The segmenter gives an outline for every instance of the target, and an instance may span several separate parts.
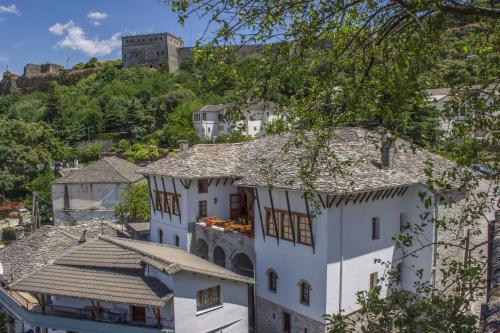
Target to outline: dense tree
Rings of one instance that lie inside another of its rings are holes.
[[[18,198],[24,195],[28,189],[28,184],[39,175],[50,168],[52,160],[64,158],[67,151],[64,146],[55,136],[54,131],[44,124],[38,123],[28,123],[18,120],[5,120],[0,118],[0,185],[2,185],[0,192],[9,193]]]
[[[168,121],[162,132],[162,142],[171,147],[178,147],[178,140],[188,140],[192,144],[198,142],[198,137],[196,132],[192,125],[192,112],[204,105],[199,101],[191,101],[180,105],[174,109],[174,110],[168,117]]]
[[[115,215],[119,217],[123,220],[134,222],[148,221],[150,212],[149,201],[149,190],[147,184],[142,182],[131,186],[126,190],[121,200],[115,207]]]

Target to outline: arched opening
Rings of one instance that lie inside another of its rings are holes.
[[[215,264],[220,266],[222,267],[226,267],[226,259],[224,250],[220,246],[216,246],[214,249],[213,256],[213,260]]]
[[[254,276],[254,269],[253,264],[249,256],[244,253],[241,252],[233,256],[232,261],[232,271],[241,275],[242,275],[253,278]]]
[[[208,260],[208,246],[206,241],[202,239],[198,239],[196,243],[197,245],[197,249],[196,247],[197,253],[197,255],[202,258]]]
[[[299,287],[300,303],[307,306],[310,304],[310,300],[311,286],[307,281],[303,280],[302,279],[299,283]]]
[[[174,238],[174,245],[177,247],[181,246],[180,245],[180,237],[177,235],[175,235]]]
[[[158,231],[158,241],[161,245],[163,242],[163,232],[160,228]]]

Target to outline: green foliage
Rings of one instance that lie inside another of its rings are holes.
[[[79,160],[84,163],[89,163],[98,160],[100,156],[101,152],[101,146],[98,144],[90,144],[87,148],[79,152],[78,157],[79,155]]]
[[[115,216],[119,217],[124,220],[133,222],[148,221],[150,212],[149,201],[149,189],[147,184],[143,182],[140,182],[129,187],[124,193],[122,199],[115,207]]]
[[[28,123],[18,120],[7,120],[0,118],[0,181],[1,187],[0,191],[4,193],[9,193],[17,197],[21,196],[29,189],[28,184],[43,172],[49,170],[52,159],[63,160],[68,153],[67,148],[57,139],[53,130],[43,123]]]
[[[136,143],[129,147],[127,149],[124,153],[128,160],[134,163],[138,163],[138,162],[155,160],[159,158],[161,154],[161,149],[157,146],[155,142],[151,140],[147,144]]]
[[[232,131],[231,133],[227,134],[222,134],[217,136],[215,142],[218,143],[233,143],[250,141],[254,138],[248,135],[244,135],[239,131]]]
[[[162,132],[162,142],[171,147],[178,147],[178,140],[188,140],[190,144],[196,143],[199,140],[195,130],[192,124],[192,112],[201,107],[203,103],[199,101],[189,101],[178,106],[174,110],[168,117],[168,121]]]
[[[12,241],[16,240],[16,231],[14,227],[4,227],[2,231],[2,239],[5,241]]]
[[[38,203],[41,212],[42,222],[49,222],[52,214],[52,200],[51,183],[57,178],[52,171],[48,171],[43,173],[38,176],[30,183],[29,190],[37,193]],[[31,202],[28,203],[31,205]]]

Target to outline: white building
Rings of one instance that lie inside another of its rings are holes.
[[[211,141],[216,137],[220,135],[227,135],[234,131],[240,131],[242,134],[254,137],[265,134],[267,125],[273,121],[276,117],[273,112],[272,107],[269,103],[256,102],[245,105],[241,110],[239,117],[233,116],[231,110],[233,106],[231,104],[225,105],[205,105],[192,113],[193,124],[200,139],[204,140]]]
[[[494,84],[487,87],[477,86],[473,86],[468,89],[463,89],[460,91],[453,91],[449,88],[436,88],[427,90],[427,100],[430,105],[442,112],[439,128],[446,133],[450,132],[459,123],[472,120],[478,115],[474,103],[485,103],[485,106],[491,109],[491,113],[481,114],[482,120],[486,116],[498,118],[500,112],[494,109],[499,94],[497,86]],[[485,138],[485,131],[476,130],[473,134],[474,138],[481,140]],[[472,100],[473,105],[468,104]],[[469,98],[464,98],[467,94]]]
[[[298,172],[298,161],[308,156],[306,150],[291,148],[285,152],[282,148],[289,141],[287,136],[267,136],[247,143],[210,145],[197,145],[174,156],[165,158],[141,170],[149,181],[151,192],[151,239],[155,242],[177,245],[234,271],[256,278],[255,298],[250,298],[250,323],[256,325],[256,332],[319,332],[325,329],[323,315],[337,313],[351,314],[360,308],[356,301],[356,293],[373,287],[384,272],[384,268],[373,260],[388,261],[401,272],[401,281],[395,287],[414,292],[415,269],[423,269],[423,281],[430,281],[433,272],[432,247],[428,246],[419,251],[418,257],[407,257],[403,261],[391,238],[405,226],[421,224],[421,214],[428,213],[429,223],[437,212],[432,204],[427,209],[418,197],[421,192],[434,196],[425,187],[426,177],[424,173],[426,159],[433,160],[436,174],[451,166],[450,162],[429,152],[420,150],[413,151],[408,142],[397,140],[395,144],[385,146],[381,153],[381,136],[358,128],[337,129],[330,147],[341,161],[351,161],[344,173],[332,174],[327,165],[320,165],[321,171],[314,184],[317,195],[313,198],[305,198]],[[431,222],[422,228],[422,242],[431,242],[434,236]],[[387,295],[388,290],[384,285],[381,296]]]
[[[205,332],[248,332],[247,290],[254,280],[238,275],[178,248],[147,242],[99,235],[98,238],[85,241],[38,269],[0,289],[0,304],[22,324],[18,332],[39,329],[43,332],[172,332],[192,333]]]
[[[138,167],[128,161],[115,157],[105,157],[54,181],[51,186],[52,192],[53,215],[55,223],[66,222],[73,220],[80,221],[90,220],[94,218],[103,218],[107,220],[114,218],[114,207],[121,199],[124,192],[130,185],[140,181],[143,177],[136,173]]]

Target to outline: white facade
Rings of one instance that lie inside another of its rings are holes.
[[[71,184],[53,183],[51,187],[52,189],[52,200],[54,221],[68,221],[73,219],[79,221],[90,220],[94,218],[104,218],[109,220],[114,218],[114,208],[121,199],[122,195],[129,185],[124,183],[97,183]]]
[[[170,245],[175,245],[175,237],[179,235],[180,239],[179,246],[184,249],[189,250],[191,243],[191,234],[189,231],[189,225],[197,221],[199,209],[199,201],[207,201],[207,216],[215,216],[222,219],[230,219],[230,194],[236,194],[236,186],[231,185],[231,179],[216,179],[208,180],[209,184],[208,193],[198,193],[197,181],[193,180],[187,190],[179,179],[175,179],[170,177],[151,176],[150,187],[154,197],[156,190],[180,195],[179,205],[180,211],[179,215],[170,214],[166,211],[162,212],[154,209],[154,205],[150,205],[151,211],[151,220],[150,237],[153,242],[160,242],[160,230],[162,231],[163,239],[163,243]]]
[[[348,314],[359,309],[356,299],[356,292],[370,288],[370,274],[377,272],[379,278],[383,276],[385,267],[378,263],[374,263],[375,259],[392,262],[392,269],[396,269],[401,254],[391,237],[400,231],[400,225],[408,223],[421,224],[420,213],[429,212],[429,220],[433,215],[433,207],[425,208],[421,202],[418,193],[425,190],[423,186],[413,185],[407,188],[402,196],[389,197],[382,200],[371,200],[355,204],[342,202],[338,207],[335,203],[329,208],[322,208],[315,214],[311,204],[312,223],[314,246],[305,245],[282,239],[277,243],[276,238],[266,235],[264,239],[259,216],[258,205],[254,202],[255,249],[256,257],[255,269],[256,295],[282,307],[322,323],[324,314],[341,313]],[[180,246],[188,250],[192,249],[189,224],[196,221],[199,200],[207,200],[207,215],[229,220],[229,196],[237,193],[236,186],[231,185],[231,179],[211,179],[208,193],[198,194],[197,180],[174,180],[180,199],[181,218],[157,211],[151,209],[151,240],[158,243],[160,229],[164,243],[173,244],[175,235],[180,235]],[[416,269],[424,269],[423,281],[430,281],[432,274],[432,246],[419,251],[418,256],[405,258],[401,268],[401,281],[398,287],[411,291],[415,291]],[[289,191],[290,211],[307,214],[306,204],[301,192]],[[257,188],[264,228],[266,224],[266,209],[272,208],[268,189]],[[288,211],[285,190],[272,190],[274,210]],[[312,289],[308,306],[300,303],[299,296],[299,281],[307,281]],[[278,274],[277,292],[268,291],[268,272],[270,268]],[[433,225],[429,223],[422,231],[422,241],[433,240]],[[379,239],[371,239],[372,218],[379,218]],[[173,192],[172,177],[162,177],[166,192]],[[163,191],[161,176],[155,176],[158,190]],[[155,194],[154,176],[150,176],[151,191]],[[387,286],[382,286],[381,297],[388,294]],[[188,190],[181,183],[190,184]],[[327,196],[323,193],[323,199],[327,201]],[[257,328],[259,311],[257,307]]]
[[[203,140],[211,141],[219,135],[227,135],[234,131],[238,131],[245,135],[253,137],[266,134],[266,126],[277,118],[269,108],[266,109],[252,105],[242,109],[240,119],[236,121],[232,122],[225,118],[227,109],[224,105],[211,106],[207,105],[192,114],[193,125],[196,130],[198,137]]]
[[[403,197],[359,203],[342,203],[337,207],[335,203],[331,208],[321,209],[321,213],[313,216],[314,253],[312,246],[295,243],[282,239],[277,243],[276,238],[268,236],[264,239],[258,222],[255,234],[257,295],[281,306],[321,322],[323,315],[337,313],[341,310],[346,315],[359,309],[356,299],[356,293],[370,288],[370,274],[377,272],[379,277],[383,277],[385,267],[373,261],[377,259],[391,262],[402,255],[396,248],[392,237],[399,232],[402,213],[407,222],[420,224],[420,214],[427,210],[421,206],[418,191],[424,189],[417,186],[411,186]],[[414,291],[415,274],[409,270],[424,268],[424,281],[430,281],[432,270],[432,247],[419,252],[418,258],[406,258],[403,266],[401,288],[410,291]],[[289,192],[291,211],[306,213],[305,201],[298,192]],[[299,300],[299,283],[304,279],[312,287],[310,305],[302,305]],[[275,210],[288,210],[284,191],[272,191]],[[270,268],[278,274],[277,292],[268,291],[267,273]],[[380,221],[379,238],[371,240],[371,225],[373,217],[378,217]],[[271,207],[268,190],[259,190],[261,209]],[[428,240],[432,240],[432,226],[428,225],[424,230],[423,234]],[[383,286],[381,293],[382,297],[388,293],[387,287]]]

